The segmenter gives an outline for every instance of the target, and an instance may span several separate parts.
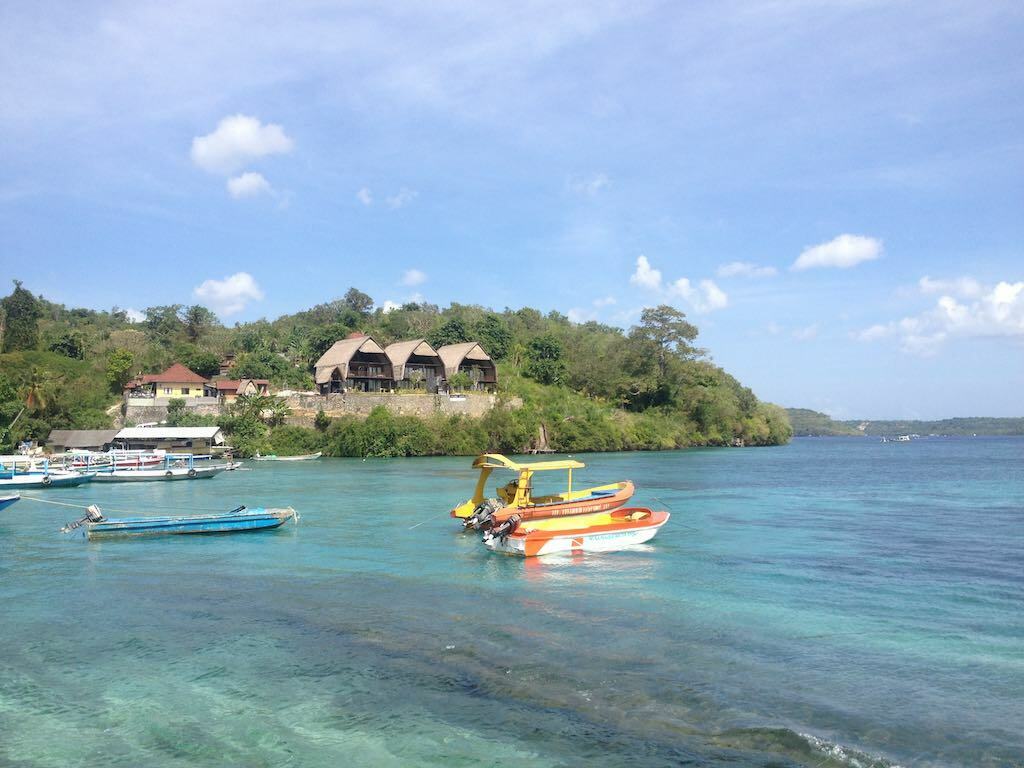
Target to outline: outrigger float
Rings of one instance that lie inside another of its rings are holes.
[[[257,508],[251,509],[241,506],[229,512],[189,516],[141,517],[117,519],[107,519],[96,505],[87,507],[87,513],[77,521],[68,523],[61,529],[61,533],[69,533],[81,528],[89,539],[127,536],[185,534],[214,534],[244,532],[277,528],[289,520],[299,518],[293,508]]]
[[[563,553],[610,552],[651,540],[671,516],[668,512],[635,507],[588,515],[530,520],[522,520],[515,514],[499,525],[484,533],[483,542],[491,551],[526,557]]]
[[[473,497],[451,510],[451,516],[462,520],[464,527],[485,530],[506,520],[513,514],[518,514],[522,520],[589,514],[617,509],[627,503],[634,493],[634,483],[626,481],[577,490],[572,490],[572,470],[585,468],[586,464],[575,460],[561,460],[526,463],[517,463],[500,454],[484,454],[474,459],[473,468],[481,470]],[[537,496],[533,496],[533,477],[536,472],[566,471],[568,475],[566,492]],[[485,498],[486,488],[489,477],[496,468],[516,472],[516,478],[497,489],[497,498]]]

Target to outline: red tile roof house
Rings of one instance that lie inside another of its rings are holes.
[[[129,405],[140,404],[165,405],[169,399],[184,399],[190,405],[207,396],[207,382],[205,378],[179,363],[175,363],[159,374],[145,374],[129,382],[123,390]]]

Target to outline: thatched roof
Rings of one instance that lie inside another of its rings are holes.
[[[493,368],[493,362],[489,356],[477,342],[466,342],[442,346],[437,351],[443,362],[445,368],[446,376],[451,376],[458,372],[459,366],[465,361],[480,363],[490,363]]]
[[[408,341],[397,342],[388,346],[385,351],[393,366],[395,380],[399,381],[405,378],[405,367],[409,358],[414,355],[435,358],[437,363],[441,362],[439,355],[430,344],[423,339],[416,339]]]
[[[385,351],[370,336],[359,336],[338,341],[328,349],[315,365],[315,380],[317,384],[323,384],[329,382],[335,370],[338,370],[342,379],[347,378],[349,363],[354,355],[358,352],[386,355]]]

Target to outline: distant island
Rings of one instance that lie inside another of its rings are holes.
[[[937,420],[834,420],[826,414],[808,409],[788,408],[787,413],[795,436],[870,436],[877,437],[907,434],[957,436],[1024,436],[1024,417],[966,417]]]

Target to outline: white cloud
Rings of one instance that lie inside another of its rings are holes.
[[[593,311],[576,308],[572,308],[567,311],[566,315],[570,322],[577,324],[585,323],[595,318]]]
[[[830,241],[806,248],[795,261],[791,268],[798,271],[813,268],[828,267],[846,269],[861,263],[879,258],[882,252],[882,242],[875,238],[856,235],[842,234]]]
[[[208,279],[195,288],[193,292],[194,297],[220,315],[225,316],[235,314],[243,310],[250,301],[256,301],[264,299],[264,293],[255,280],[249,273],[239,272],[220,280]]]
[[[427,279],[427,275],[421,270],[413,268],[405,271],[403,275],[401,283],[402,285],[411,287],[423,284]]]
[[[898,338],[902,349],[913,354],[928,355],[936,353],[947,340],[955,339],[1006,337],[1024,339],[1024,281],[1013,283],[1002,281],[994,286],[981,287],[976,298],[968,303],[962,303],[954,296],[944,295],[939,298],[934,307],[922,313],[884,324],[877,324],[853,334],[856,339],[869,342],[891,337]]]
[[[227,182],[227,188],[232,197],[237,199],[241,198],[257,196],[261,194],[268,193],[272,191],[271,185],[262,174],[255,172],[246,172],[236,177],[230,178]]]
[[[719,266],[716,273],[718,277],[723,278],[738,277],[759,278],[775,276],[778,270],[772,266],[762,266],[749,262],[734,261]]]
[[[815,339],[818,334],[818,325],[815,323],[807,326],[793,329],[791,336],[798,341],[807,341]]]
[[[967,298],[974,298],[980,296],[984,290],[981,284],[973,278],[966,276],[945,280],[936,280],[924,275],[917,284],[922,294],[941,294],[959,296]]]
[[[399,303],[390,300],[386,300],[382,307],[382,312],[386,314],[399,309],[402,305]]]
[[[596,299],[592,302],[594,306],[600,308],[607,307],[613,305],[617,303],[617,299],[613,296],[609,296],[611,295],[605,297]]]
[[[646,256],[640,255],[637,260],[635,273],[630,277],[630,282],[635,285],[652,290],[661,290],[662,275],[660,271],[652,268]]]
[[[410,203],[418,197],[417,191],[403,187],[394,195],[387,197],[385,201],[388,206],[393,209],[399,209]]]
[[[631,283],[669,297],[679,297],[685,300],[699,313],[705,313],[726,307],[728,303],[728,296],[711,279],[702,279],[695,287],[688,278],[682,277],[667,286],[663,284],[661,271],[652,267],[646,257],[641,255],[637,260],[636,270],[630,278]]]
[[[129,322],[134,323],[142,322],[146,317],[145,313],[133,308],[128,308],[124,310]]]
[[[373,203],[373,196],[371,190],[366,187],[362,187],[356,194],[357,199],[365,206],[371,206]]]
[[[678,278],[668,289],[668,293],[676,295],[688,301],[697,313],[708,313],[728,306],[728,296],[712,280],[704,279],[699,281],[698,287],[693,286],[688,278]]]
[[[604,173],[595,173],[588,176],[570,178],[567,183],[569,190],[577,194],[594,197],[603,189],[611,185],[610,178]]]
[[[239,170],[252,160],[275,154],[286,154],[293,149],[294,144],[280,125],[263,123],[254,117],[239,114],[223,118],[212,133],[192,139],[191,158],[197,166],[211,173],[227,175]]]

